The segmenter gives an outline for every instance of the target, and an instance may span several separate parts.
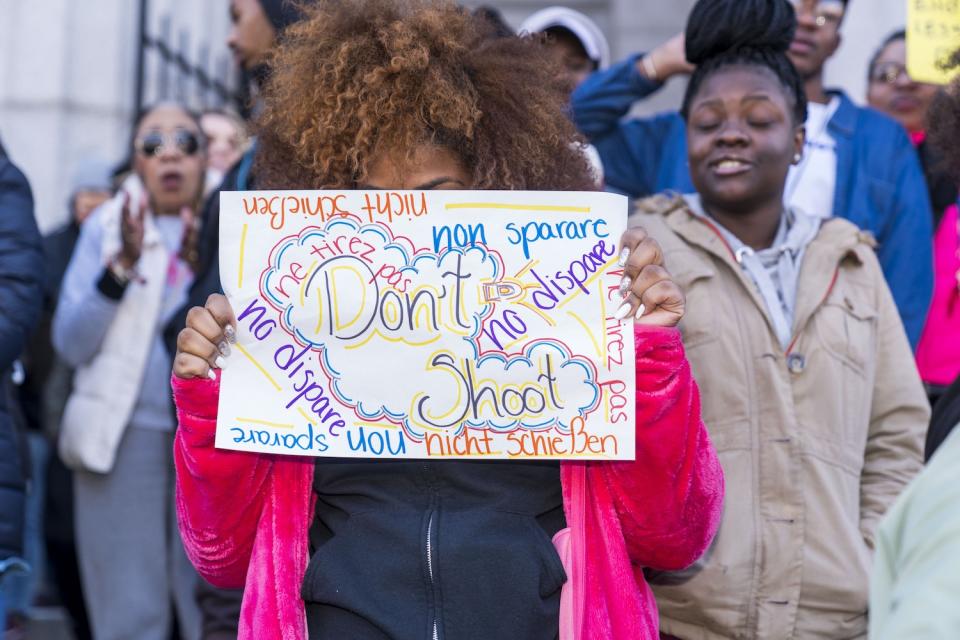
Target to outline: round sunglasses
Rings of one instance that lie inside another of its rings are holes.
[[[178,129],[171,133],[164,133],[156,131],[146,133],[135,141],[135,149],[146,157],[155,157],[159,155],[170,145],[188,157],[197,153],[201,147],[201,139],[198,134],[184,129]]]

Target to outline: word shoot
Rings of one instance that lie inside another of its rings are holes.
[[[626,225],[626,198],[606,193],[495,192],[286,191],[221,193],[220,262],[222,284],[238,320],[238,344],[223,370],[216,443],[220,448],[292,455],[377,458],[572,459],[624,460],[635,458],[633,328],[614,319],[622,270],[617,264],[619,239]]]

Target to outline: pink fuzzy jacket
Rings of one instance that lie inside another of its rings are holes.
[[[678,330],[636,327],[636,462],[563,462],[561,468],[565,512],[571,529],[570,540],[577,584],[573,604],[579,627],[577,637],[584,640],[657,639],[658,617],[655,599],[643,576],[643,567],[674,571],[694,563],[711,542],[720,521],[724,486],[721,468],[700,416],[700,401]],[[314,458],[255,454],[215,449],[214,440],[220,381],[172,379],[180,426],[175,441],[178,517],[186,552],[202,576],[218,587],[244,587],[239,639],[307,639],[305,611],[300,589],[308,561],[308,531],[313,515],[312,485]],[[571,482],[582,482],[583,492],[576,505],[571,502]]]
[[[960,274],[960,214],[957,206],[951,206],[946,210],[934,237],[935,280],[933,297],[924,330],[916,352],[917,365],[922,381],[936,385],[949,386],[960,372],[960,294],[960,283],[957,278]]]

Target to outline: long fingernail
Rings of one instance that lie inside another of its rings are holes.
[[[214,369],[210,368],[207,373],[208,378],[215,381],[216,379],[216,374]]]
[[[232,325],[228,325],[224,330],[224,337],[228,343],[232,344],[236,343],[237,339],[236,332]]]
[[[618,309],[613,316],[615,320],[621,320],[625,318],[630,312],[632,306],[628,303],[624,303]]]
[[[635,315],[635,319],[639,320],[644,314],[645,312],[645,306],[642,304],[640,304],[637,311]]]
[[[226,360],[221,356],[217,356],[214,362],[215,367],[220,369],[224,369],[226,366]]]
[[[231,349],[228,343],[224,340],[218,344],[218,350],[221,355],[225,358],[229,357],[231,353]]]
[[[631,282],[630,276],[624,276],[620,283],[618,291],[619,291],[620,297],[625,297],[629,289]]]
[[[618,264],[621,268],[625,266],[630,254],[630,249],[625,247],[621,252],[618,260]]]

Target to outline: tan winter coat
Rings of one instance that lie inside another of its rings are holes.
[[[685,640],[744,638],[768,640],[820,638],[841,639],[865,637],[867,630],[868,580],[875,531],[881,516],[922,465],[922,441],[930,411],[905,333],[872,247],[872,239],[844,220],[827,220],[802,257],[791,346],[784,354],[759,294],[716,228],[687,209],[682,199],[662,196],[644,201],[630,223],[643,226],[662,246],[667,267],[687,297],[686,315],[681,325],[689,360],[701,389],[703,416],[725,472],[727,487],[723,524],[712,548],[696,566],[680,574],[662,574],[654,577],[662,630]]]

